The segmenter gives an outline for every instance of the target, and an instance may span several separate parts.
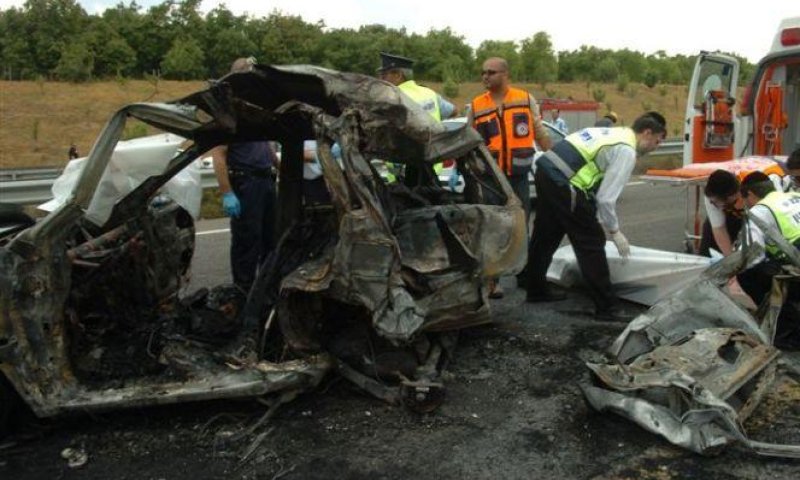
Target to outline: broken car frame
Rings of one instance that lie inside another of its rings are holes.
[[[333,369],[383,399],[425,410],[435,407],[443,397],[438,375],[455,343],[454,330],[490,321],[485,278],[518,272],[525,263],[525,223],[521,206],[478,135],[470,127],[448,132],[392,85],[373,78],[308,66],[256,67],[252,72],[227,75],[204,90],[169,104],[132,104],[115,113],[93,147],[69,200],[36,224],[0,239],[0,372],[39,417],[62,413],[280,393],[282,400],[313,387]],[[189,272],[194,245],[194,221],[176,202],[153,202],[167,181],[213,146],[255,139],[282,143],[278,206],[278,247],[262,265],[247,299],[232,309],[208,310],[203,295],[182,299],[177,295]],[[162,173],[146,178],[99,216],[87,214],[128,117],[190,140],[189,146],[165,164]],[[303,140],[315,138],[332,205],[304,206],[302,196]],[[446,158],[455,158],[467,182],[463,194],[440,188],[432,165]],[[385,184],[370,163],[373,158],[407,165],[405,184]],[[197,334],[200,313],[206,315],[206,323],[234,322],[226,336]],[[334,141],[342,148],[341,160],[330,154]],[[488,197],[504,199],[501,204],[487,205]]]

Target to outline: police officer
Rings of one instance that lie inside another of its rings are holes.
[[[213,165],[221,193],[224,213],[230,217],[231,242],[230,251],[231,268],[234,283],[246,292],[250,289],[255,277],[256,268],[274,247],[273,230],[274,226],[276,195],[273,168],[276,164],[276,158],[269,143],[264,141],[234,143],[217,147],[212,150]],[[231,73],[246,72],[252,69],[254,58],[239,58],[232,64]]]
[[[448,118],[456,111],[454,105],[429,88],[418,85],[413,79],[413,60],[402,56],[380,52],[381,66],[377,69],[380,78],[396,86],[404,93],[417,103],[437,121]]]
[[[546,282],[546,274],[555,251],[566,233],[573,247],[583,276],[595,305],[595,317],[600,320],[627,320],[626,315],[616,306],[616,299],[612,293],[605,248],[606,234],[611,238],[623,259],[630,255],[629,243],[620,230],[615,208],[616,202],[632,172],[637,158],[655,150],[666,134],[666,120],[658,112],[649,112],[636,119],[631,128],[587,128],[569,135],[538,159],[535,180],[539,204],[529,247],[527,291],[527,301],[534,302],[563,300],[565,295],[549,289]]]

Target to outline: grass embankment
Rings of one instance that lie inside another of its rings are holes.
[[[68,148],[74,143],[81,155],[87,154],[102,129],[113,113],[128,103],[172,100],[204,88],[205,82],[127,80],[75,84],[56,82],[16,82],[0,81],[0,168],[62,167],[66,164]],[[658,86],[651,88],[633,82],[621,90],[617,84],[595,84],[583,82],[570,84],[522,84],[516,85],[532,92],[536,98],[572,98],[578,100],[594,100],[602,98],[599,115],[610,109],[620,114],[622,125],[629,125],[642,111],[655,110],[663,112],[669,123],[668,137],[678,136],[680,132],[687,88],[683,86]],[[461,83],[457,96],[450,98],[461,112],[471,98],[483,91],[481,83]],[[218,200],[210,191],[204,197],[203,217],[216,216]],[[643,167],[673,165],[679,162],[667,157],[655,157],[645,161],[636,172],[643,171]],[[125,133],[130,136],[142,135],[144,125],[130,125]],[[419,82],[441,92],[442,84]]]
[[[205,82],[195,81],[191,82],[130,80],[75,84],[55,82],[16,82],[0,81],[0,168],[16,168],[45,166],[60,167],[65,164],[70,143],[74,143],[81,154],[85,155],[112,114],[124,105],[135,102],[169,100],[181,97],[205,87]],[[637,115],[646,110],[659,110],[667,116],[670,137],[679,136],[687,89],[682,86],[657,86],[651,89],[641,84],[629,84],[621,93],[615,84],[574,83],[570,84],[520,84],[538,98],[553,97],[586,100],[603,97],[599,113],[605,112],[609,107],[621,116],[621,123],[629,125]],[[460,110],[474,96],[483,91],[480,83],[464,83],[459,86],[459,95],[452,99]],[[442,84],[421,82],[441,92]]]

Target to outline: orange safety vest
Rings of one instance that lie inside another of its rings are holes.
[[[502,109],[502,120],[499,116],[498,108],[488,91],[474,98],[471,105],[473,116],[473,126],[482,136],[488,148],[497,161],[500,168],[507,174],[512,174],[512,167],[515,163],[514,159],[532,160],[534,152],[534,142],[533,113],[528,92],[515,88],[509,88],[503,100]],[[531,162],[528,162],[528,170]]]

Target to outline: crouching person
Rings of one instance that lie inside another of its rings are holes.
[[[752,172],[742,181],[741,190],[742,197],[749,208],[747,219],[748,232],[752,242],[761,245],[766,252],[762,259],[739,274],[737,278],[740,285],[756,304],[760,305],[769,294],[774,276],[782,272],[782,266],[790,263],[788,256],[779,248],[776,238],[782,238],[796,249],[800,247],[800,193],[777,191],[774,184],[764,172]],[[788,302],[784,306],[779,319],[777,341],[795,336],[791,330],[796,330],[800,319],[792,302],[800,300],[800,287],[793,281],[789,286],[787,297]]]

